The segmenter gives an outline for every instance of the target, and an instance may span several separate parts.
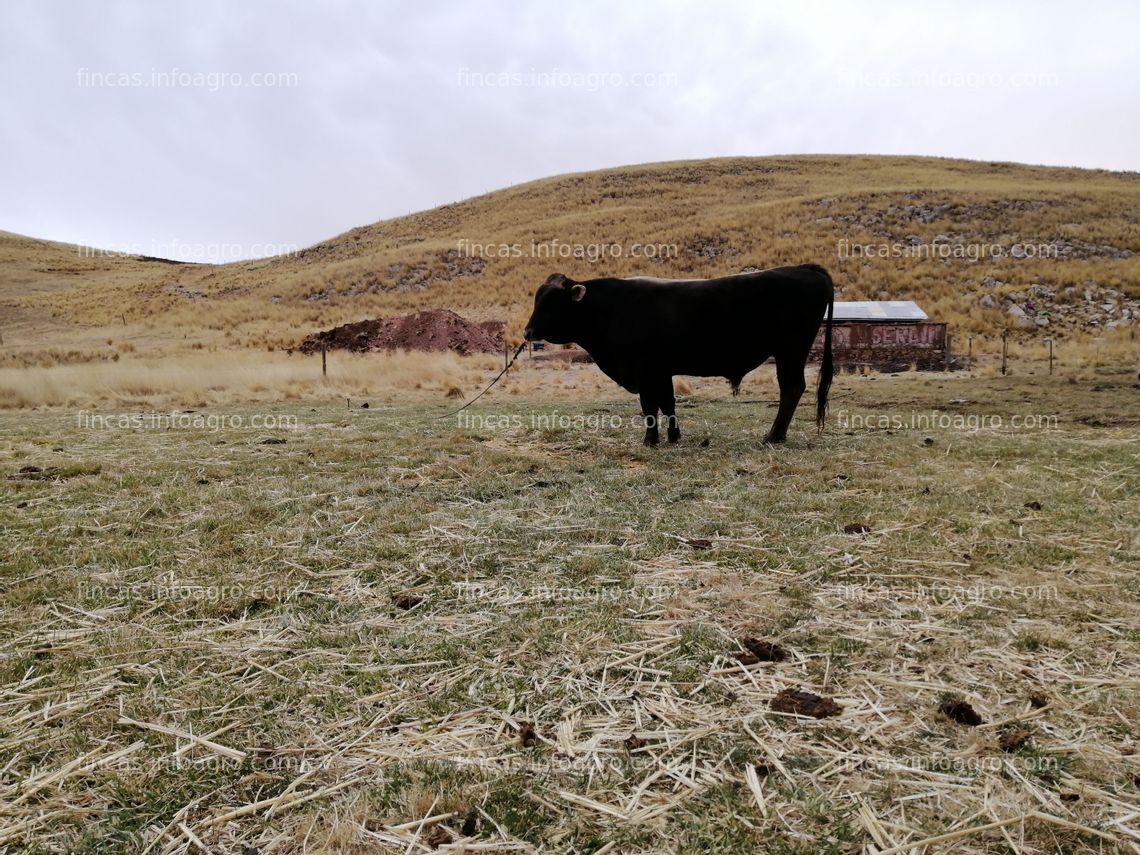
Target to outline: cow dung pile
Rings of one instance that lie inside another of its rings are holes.
[[[398,349],[435,352],[452,351],[462,354],[479,353],[497,353],[503,350],[503,321],[474,322],[446,309],[436,309],[393,318],[364,320],[308,335],[297,348],[304,353],[318,352],[323,349],[340,349],[358,352]]]

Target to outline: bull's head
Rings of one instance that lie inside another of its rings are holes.
[[[538,289],[535,296],[535,307],[523,333],[527,341],[542,340],[557,344],[566,344],[575,340],[576,330],[575,319],[578,313],[576,304],[586,296],[586,285],[576,282],[561,274],[551,275]]]

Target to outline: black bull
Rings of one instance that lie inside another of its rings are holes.
[[[646,424],[645,444],[658,444],[657,411],[666,418],[669,442],[680,439],[672,378],[677,375],[726,377],[736,393],[745,374],[774,357],[780,391],[779,411],[764,442],[782,442],[805,387],[804,369],[812,346],[826,312],[825,340],[817,394],[817,424],[822,431],[833,372],[831,337],[834,289],[830,274],[819,265],[802,265],[702,280],[671,280],[646,277],[593,279],[578,283],[560,274],[551,275],[536,293],[534,311],[526,326],[525,339],[581,345],[605,374],[632,393],[638,393]]]

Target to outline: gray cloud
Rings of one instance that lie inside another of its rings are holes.
[[[0,228],[52,239],[180,257],[243,256],[312,243],[352,227],[552,174],[640,162],[727,155],[828,152],[921,154],[1134,170],[1140,167],[1140,111],[1135,90],[1140,67],[1131,39],[1140,27],[1140,7],[1122,2],[1075,9],[1063,4],[798,4],[774,10],[762,4],[602,3],[547,4],[178,2],[140,3],[7,2],[0,10],[0,107],[3,111]],[[277,75],[273,85],[252,85],[258,75]]]

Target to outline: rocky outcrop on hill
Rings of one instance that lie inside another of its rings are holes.
[[[1016,327],[1029,329],[1047,328],[1058,334],[1080,330],[1112,329],[1140,322],[1140,298],[1128,296],[1117,289],[1100,285],[1091,281],[1079,286],[1066,286],[1062,288],[1043,282],[1038,282],[1021,289],[989,275],[980,280],[977,302],[983,309],[1001,311],[1009,316]]]

